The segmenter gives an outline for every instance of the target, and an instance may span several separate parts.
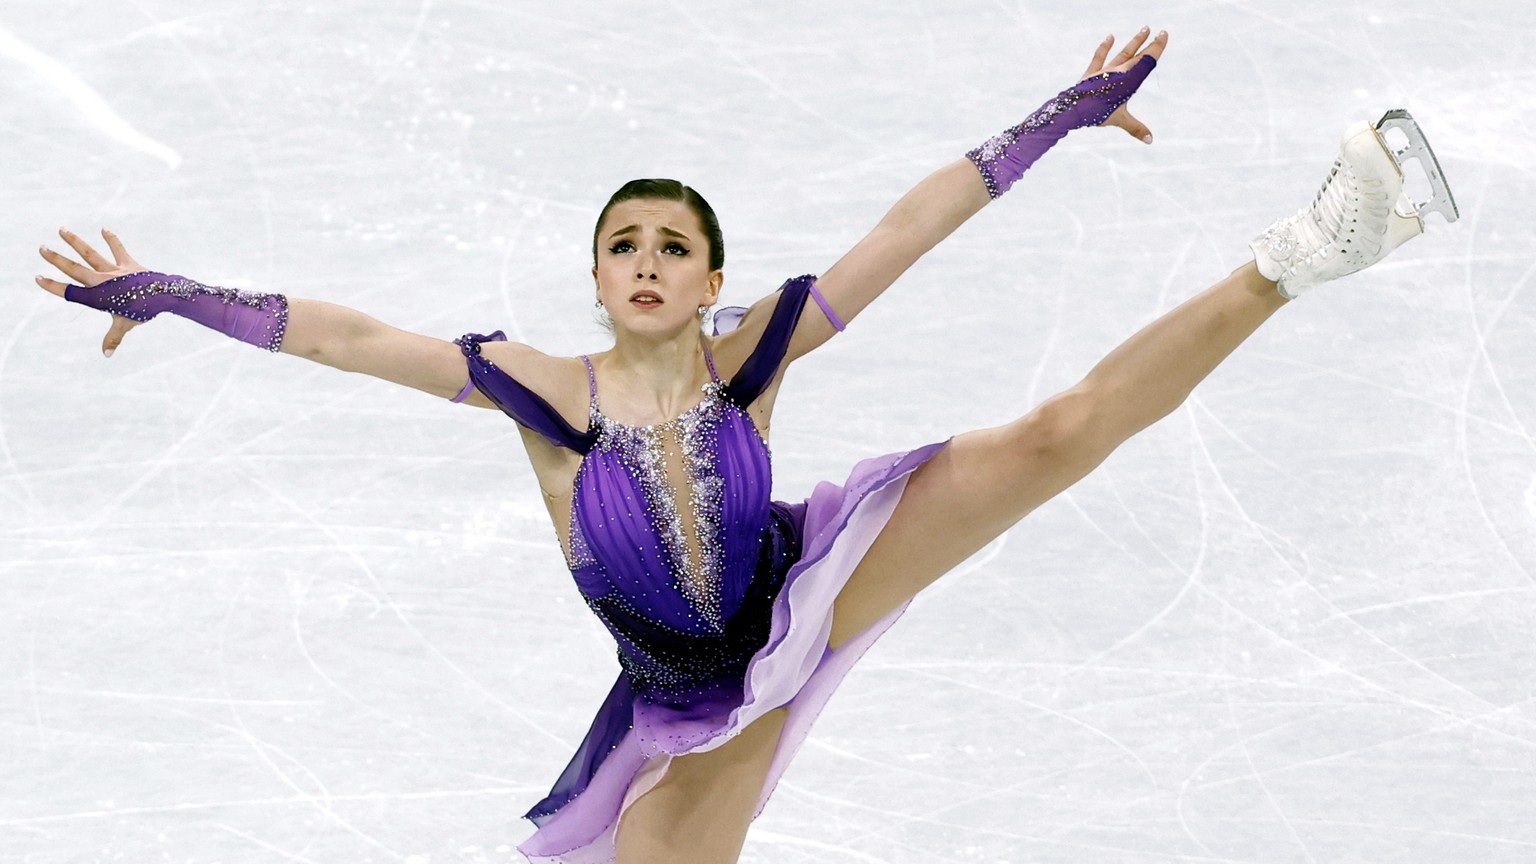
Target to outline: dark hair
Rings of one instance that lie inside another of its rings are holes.
[[[722,269],[724,261],[723,235],[717,217],[708,202],[692,188],[672,179],[636,179],[628,182],[615,192],[601,211],[594,229],[593,244],[593,262],[597,265],[598,234],[612,207],[622,202],[639,199],[655,199],[681,202],[687,205],[699,219],[709,244],[709,266],[712,271]]]

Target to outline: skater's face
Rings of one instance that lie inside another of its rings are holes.
[[[724,274],[709,267],[709,245],[699,218],[685,202],[644,198],[615,203],[598,229],[597,265],[593,268],[597,296],[614,320],[615,330],[658,333],[673,330],[697,320],[698,307],[715,305]]]

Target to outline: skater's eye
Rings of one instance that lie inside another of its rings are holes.
[[[678,243],[674,242],[667,244],[664,248],[663,252],[681,257],[685,256],[689,254],[689,250]]]
[[[610,247],[609,251],[613,254],[622,254],[628,252],[634,251],[634,246],[627,240],[621,240]]]

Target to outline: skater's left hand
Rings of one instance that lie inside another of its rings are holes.
[[[1147,44],[1151,28],[1143,27],[1114,57],[1106,62],[1114,42],[1113,34],[1105,39],[1098,47],[1081,80],[1107,72],[1121,72],[1130,69],[1144,56],[1150,56],[1159,61],[1168,41],[1167,31],[1161,31]],[[1128,112],[1128,103],[1119,107],[1102,125],[1122,128],[1133,136],[1150,144],[1152,140],[1152,134],[1148,127]]]
[[[81,264],[45,246],[39,249],[42,257],[64,274],[87,288],[92,288],[114,278],[147,270],[129,255],[119,238],[112,232],[103,227],[102,235],[114,259],[110,261],[78,235],[61,228],[59,232],[61,238],[77,252],[85,263]],[[112,313],[110,326],[102,345],[104,355],[110,357],[121,342],[124,335],[141,323]],[[66,299],[70,284],[39,276],[35,278],[36,283],[51,294]]]

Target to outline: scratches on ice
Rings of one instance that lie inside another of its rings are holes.
[[[0,24],[0,54],[31,69],[45,82],[69,100],[89,124],[114,140],[163,162],[171,169],[177,168],[183,159],[174,149],[141,133],[115,111],[104,97],[67,66],[19,39],[4,26]]]

